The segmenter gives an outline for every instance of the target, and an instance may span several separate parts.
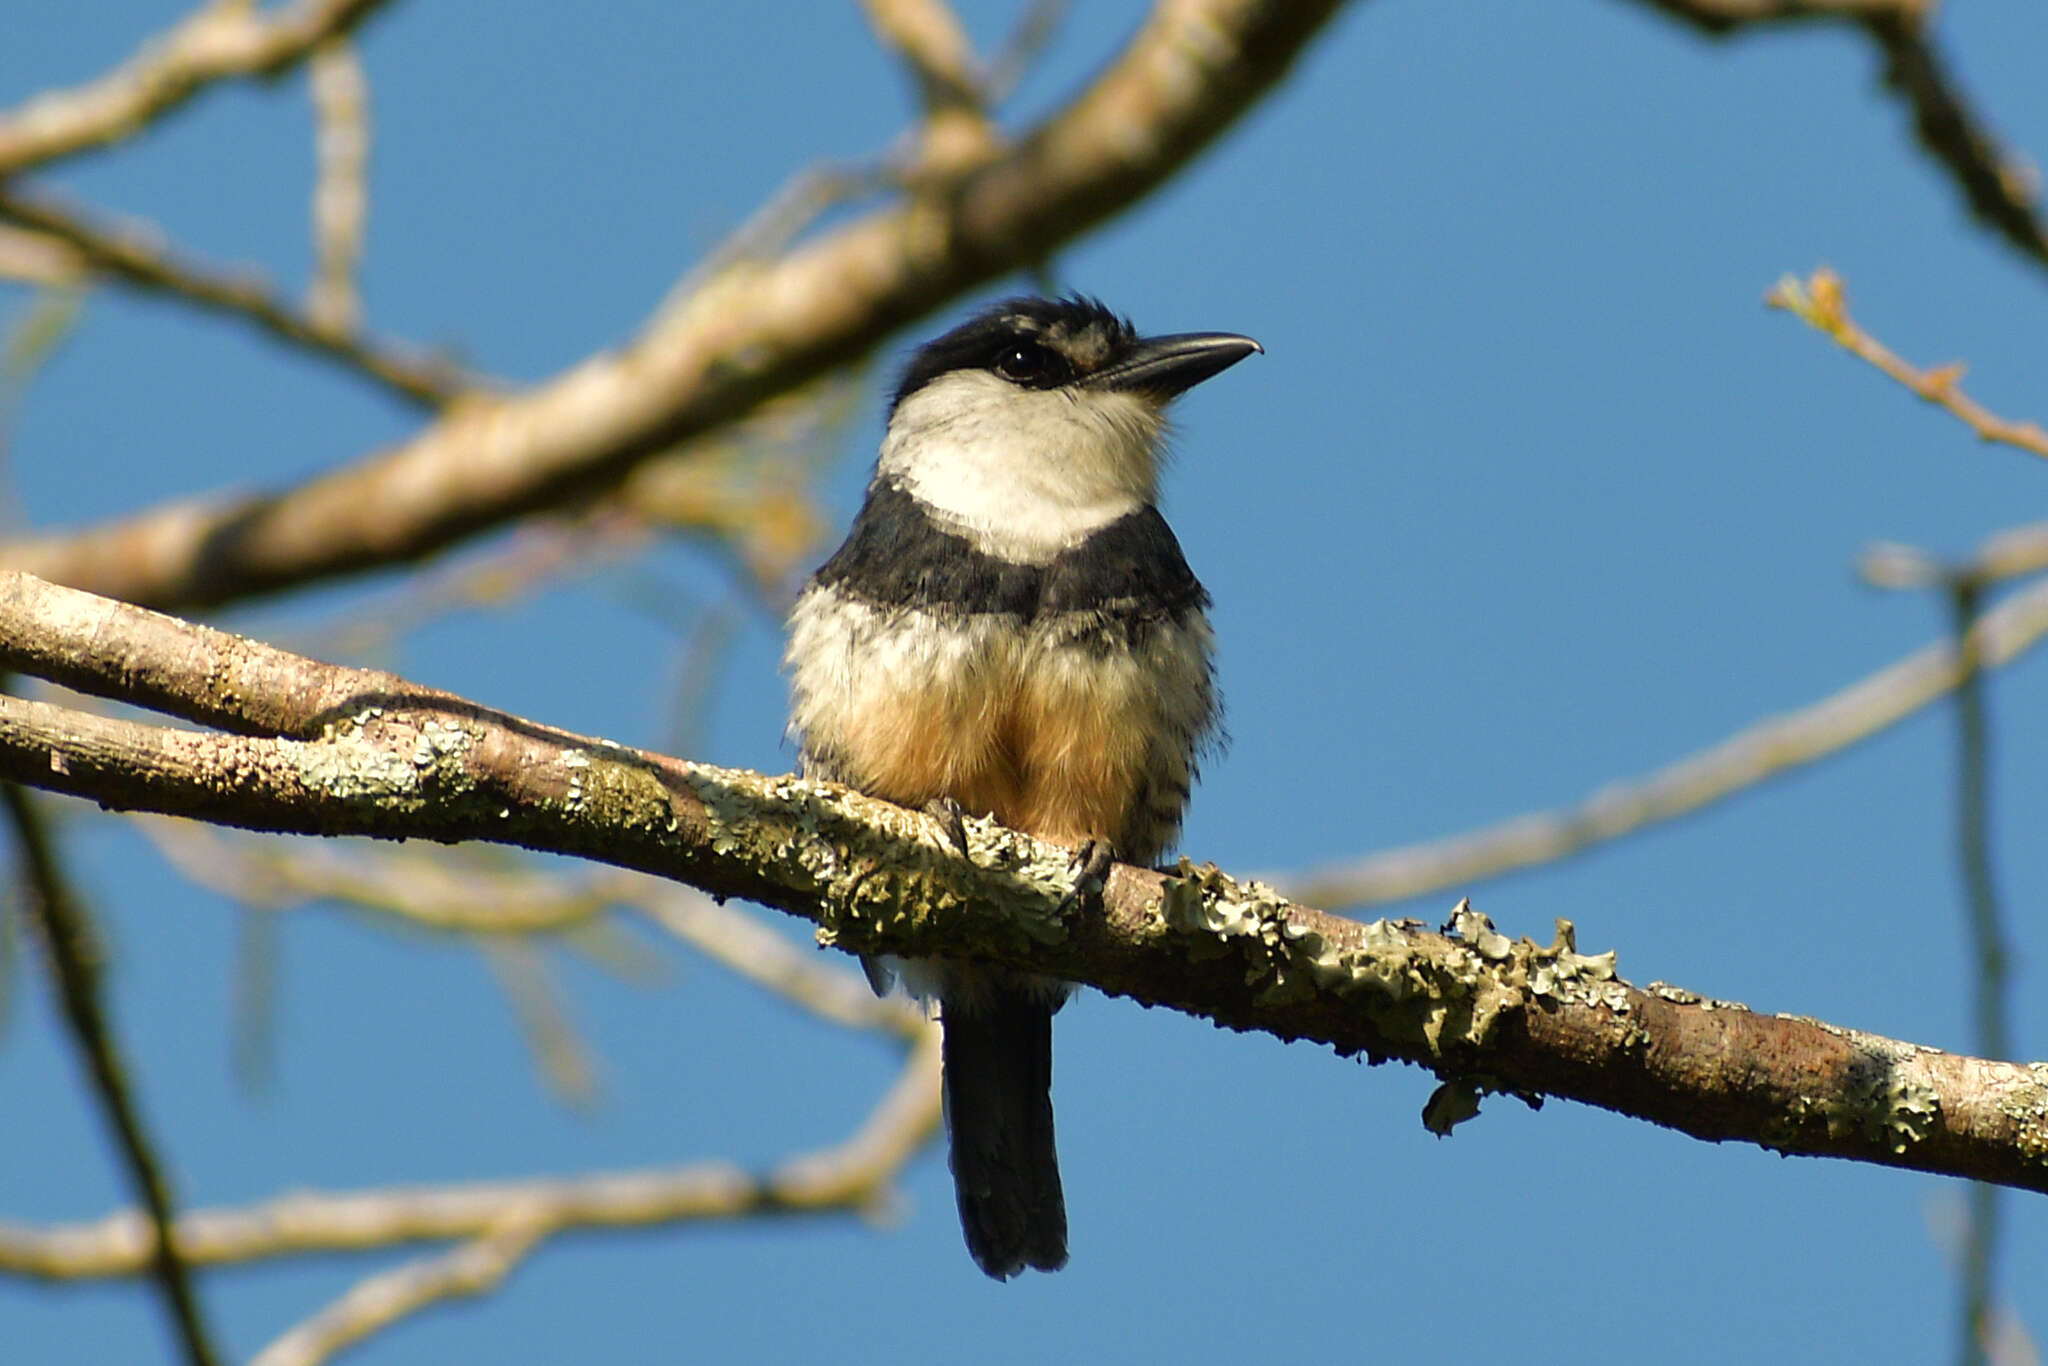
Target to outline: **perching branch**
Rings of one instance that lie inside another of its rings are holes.
[[[1482,1090],[1570,1097],[1712,1140],[1743,1139],[1787,1153],[1843,1157],[2048,1191],[2048,1080],[2024,1065],[1968,1058],[1794,1017],[1763,1015],[1656,983],[1642,989],[1615,977],[1612,957],[1578,955],[1566,930],[1549,946],[1498,935],[1484,917],[1462,910],[1442,934],[1405,921],[1361,924],[1286,902],[1264,887],[1186,865],[1168,874],[1119,865],[1107,880],[1099,910],[1074,908],[1072,852],[979,819],[967,822],[971,856],[962,859],[939,821],[829,784],[716,768],[570,735],[381,673],[337,667],[15,574],[0,580],[0,664],[237,733],[175,731],[15,698],[0,698],[0,775],[119,807],[170,812],[258,830],[508,843],[631,867],[812,919],[823,942],[857,952],[992,959],[1245,1029],[1428,1066],[1450,1080],[1452,1098],[1434,1112],[1452,1116]]]
[[[611,486],[641,462],[869,351],[893,331],[975,285],[1041,259],[1058,245],[1136,202],[1185,165],[1279,81],[1337,7],[1337,0],[1164,0],[1122,53],[1086,90],[1021,140],[969,172],[946,178],[767,262],[736,263],[679,304],[664,307],[638,338],[519,396],[468,400],[408,443],[280,493],[181,504],[89,530],[0,546],[0,562],[111,596],[165,607],[211,604],[417,558],[579,492]]]

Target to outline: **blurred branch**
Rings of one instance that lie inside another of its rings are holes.
[[[1918,20],[1931,8],[1929,0],[1646,0],[1653,7],[1713,35],[1722,36],[1753,26],[1822,20],[1863,19],[1884,15]]]
[[[0,280],[49,289],[73,290],[89,276],[88,267],[81,253],[69,244],[46,234],[18,228],[0,222]]]
[[[1393,902],[1560,859],[1590,847],[1693,812],[1787,771],[1820,760],[1877,733],[1953,691],[1971,671],[2007,665],[2048,633],[2048,582],[2018,592],[1979,619],[1969,635],[1972,665],[1946,640],[1938,641],[1798,711],[1770,718],[1643,777],[1610,784],[1573,807],[1521,815],[1468,833],[1379,852],[1329,867],[1274,878],[1284,892],[1313,904],[1356,907]]]
[[[523,1038],[543,1081],[558,1102],[586,1111],[597,1103],[600,1091],[596,1067],[571,1019],[543,960],[529,939],[495,935],[478,937],[473,941],[511,1007]]]
[[[329,1306],[270,1343],[252,1359],[251,1366],[318,1366],[348,1347],[410,1315],[448,1299],[490,1293],[550,1232],[523,1210],[513,1210],[500,1225],[472,1239],[366,1278]]]
[[[186,1260],[174,1236],[166,1236],[174,1227],[173,1206],[168,1183],[130,1091],[100,996],[98,949],[87,914],[71,893],[36,801],[22,787],[6,782],[0,789],[19,849],[28,902],[38,924],[68,1026],[91,1075],[92,1085],[145,1210],[150,1244],[146,1265],[160,1288],[188,1366],[212,1366],[219,1360],[207,1333]]]
[[[798,1156],[759,1176],[723,1162],[575,1177],[372,1190],[348,1194],[295,1192],[249,1208],[188,1211],[177,1223],[177,1241],[191,1260],[203,1266],[242,1263],[312,1253],[377,1249],[409,1243],[493,1237],[517,1223],[533,1232],[535,1242],[572,1229],[629,1228],[787,1213],[871,1213],[885,1202],[896,1173],[934,1136],[940,1123],[938,1030],[922,1027],[901,1074],[855,1133],[836,1147]],[[54,1281],[131,1275],[146,1266],[153,1240],[145,1223],[124,1212],[85,1224],[33,1227],[0,1222],[0,1270]],[[325,1334],[339,1320],[381,1328],[363,1316],[366,1302],[392,1303],[381,1290],[356,1300],[356,1292],[298,1332]],[[440,1296],[411,1302],[407,1312]]]
[[[1971,978],[1976,1008],[1976,1049],[1982,1057],[2005,1058],[2012,1056],[2007,1019],[2008,953],[1991,857],[1990,744],[1983,671],[1977,668],[1974,628],[1980,617],[1983,589],[1973,578],[1955,578],[1947,595],[1955,641],[1965,671],[1957,686],[1956,849],[1976,970]],[[1993,1281],[2001,1223],[2000,1190],[1992,1184],[1971,1183],[1961,1282],[1960,1360],[1964,1366],[1982,1366],[1994,1326]]]
[[[1822,267],[1803,283],[1788,275],[1764,297],[1768,306],[1784,309],[1885,373],[1922,399],[1947,410],[1971,427],[1982,440],[2011,446],[2048,458],[2048,431],[2035,423],[2004,420],[1962,394],[1959,385],[1965,368],[1960,362],[1926,371],[1917,370],[1857,326],[1848,315],[1846,293],[1839,275]]]
[[[41,288],[0,340],[0,526],[17,529],[25,520],[9,462],[12,429],[22,400],[34,380],[60,351],[77,326],[82,310],[83,292],[67,283]]]
[[[258,278],[218,271],[173,257],[153,232],[102,228],[44,196],[31,197],[0,181],[0,218],[69,250],[83,269],[249,322],[270,335],[376,381],[410,403],[434,407],[445,405],[480,383],[444,359],[420,356],[362,339],[310,313],[302,314],[277,299]]]
[[[1986,539],[1969,559],[1951,566],[1914,547],[1885,542],[1873,544],[1859,557],[1857,569],[1866,582],[1881,588],[1920,590],[1966,583],[1982,589],[2002,581],[2030,575],[2048,567],[2048,522],[2027,524],[2001,531]]]
[[[1862,24],[1885,58],[1884,83],[1904,97],[1911,109],[1919,142],[1949,174],[1963,192],[1971,212],[2037,264],[2048,264],[2048,234],[2039,215],[2040,178],[2035,166],[2003,149],[1984,120],[1971,109],[1926,31],[1925,20],[1932,6],[1925,4],[1869,15]]]
[[[1279,81],[1337,7],[1337,0],[1164,0],[1123,51],[1083,92],[1016,144],[974,170],[846,224],[769,262],[740,263],[711,277],[683,304],[665,306],[639,337],[519,396],[462,402],[408,443],[280,493],[181,504],[89,530],[0,547],[4,563],[130,601],[183,606],[218,603],[416,558],[582,491],[613,486],[637,465],[871,350],[891,332],[968,289],[1031,262],[1139,200],[1188,163]]]
[[[567,932],[619,906],[627,907],[723,967],[830,1023],[913,1041],[923,1033],[923,1011],[903,997],[876,997],[862,976],[797,946],[744,911],[720,903],[697,889],[641,874],[603,867],[557,875],[534,869],[504,871],[450,863],[443,851],[241,841],[205,824],[152,816],[138,818],[137,825],[181,872],[199,884],[268,911],[324,899],[396,916],[445,933],[508,935]]]
[[[721,897],[744,897],[813,921],[821,942],[855,953],[989,960],[1247,1029],[1430,1067],[1456,1094],[1432,1115],[1473,1107],[1481,1090],[1571,1097],[1713,1141],[1744,1139],[1784,1153],[1826,1155],[2048,1191],[2048,1075],[2024,1065],[1963,1057],[1789,1015],[1762,1015],[1658,983],[1640,989],[1617,977],[1612,955],[1579,955],[1566,924],[1551,945],[1509,939],[1462,905],[1441,934],[1407,921],[1359,923],[1286,902],[1267,888],[1184,862],[1170,873],[1116,865],[1087,914],[1073,909],[1074,851],[974,817],[964,859],[941,821],[830,784],[713,767],[573,735],[379,673],[328,666],[220,632],[14,574],[0,578],[0,662],[71,687],[238,732],[228,735],[154,726],[0,696],[0,775],[127,809],[161,811],[259,830],[513,844],[661,875]]]
[[[1917,140],[1960,189],[1971,212],[2036,264],[2048,265],[2048,232],[2039,215],[2040,181],[2034,166],[2003,148],[1984,119],[1975,112],[1952,77],[1929,32],[1936,6],[1933,0],[1645,0],[1649,5],[1712,35],[1721,36],[1764,25],[1825,20],[1855,23],[1868,36],[1884,63],[1884,83],[1904,100],[1913,118]]]
[[[2037,524],[2001,532],[1961,564],[1948,565],[1918,548],[1889,544],[1871,548],[1859,565],[1866,580],[1882,587],[1943,590],[1948,598],[1954,641],[1966,671],[1957,688],[1957,849],[1976,964],[1971,983],[1976,1003],[1978,1052],[1998,1059],[2011,1055],[2007,1017],[2009,956],[1990,855],[1990,766],[1984,675],[1974,644],[1985,591],[1997,581],[2048,566],[2048,525]],[[1994,1295],[1995,1264],[2002,1220],[2000,1189],[1986,1182],[1969,1182],[1955,1248],[1962,1304],[1957,1359],[1965,1365],[2039,1360],[2023,1324],[1999,1306]]]
[[[87,85],[43,93],[0,116],[0,182],[20,171],[134,135],[211,84],[231,77],[272,76],[301,60],[325,40],[350,32],[380,6],[383,0],[307,0],[262,10],[250,4],[211,0],[165,34],[148,42],[124,65]]]
[[[315,272],[305,311],[313,326],[332,336],[351,336],[359,325],[362,311],[354,273],[362,254],[368,197],[366,183],[369,136],[367,81],[351,41],[335,38],[316,47],[309,67],[310,87],[316,118],[316,183],[312,208]]]
[[[928,124],[936,124],[949,117],[962,116],[976,124],[985,124],[974,55],[970,42],[958,18],[943,0],[860,0],[862,8],[876,34],[896,53],[912,76]]]
[[[1981,588],[1961,582],[1949,593],[1957,653],[1962,672],[1956,687],[1957,753],[1956,851],[1963,883],[1975,961],[1976,1047],[1983,1056],[2003,1059],[2013,1055],[2007,1017],[2009,955],[1990,851],[1990,743],[1984,674],[1978,658],[1982,640],[1976,629],[1981,619]]]
[[[237,1081],[250,1093],[267,1089],[275,1077],[276,1012],[279,945],[273,917],[245,908],[238,917],[230,1007],[232,1067]]]
[[[1012,31],[984,66],[979,82],[985,104],[993,106],[1007,99],[1032,65],[1048,46],[1069,8],[1068,0],[1030,0]]]

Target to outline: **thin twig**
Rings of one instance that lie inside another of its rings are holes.
[[[983,101],[989,106],[999,105],[1007,99],[1049,44],[1069,8],[1069,0],[1031,0],[1008,36],[984,65],[979,81]]]
[[[1904,97],[1913,115],[1915,131],[1921,145],[1945,169],[1962,192],[1971,212],[2037,265],[2048,264],[2048,229],[2040,218],[2040,174],[2032,164],[2005,149],[1962,94],[1926,29],[1929,5],[1916,5],[1889,12],[1876,12],[1864,17],[1861,24],[1884,56],[1884,83]]]
[[[354,31],[384,0],[301,0],[294,4],[264,8],[244,3],[205,3],[170,31],[145,43],[124,65],[83,86],[41,93],[10,112],[0,114],[0,181],[24,169],[133,136],[213,83],[233,77],[274,75],[301,60],[324,40]]]
[[[275,1077],[276,1007],[279,951],[276,918],[245,907],[238,917],[230,1009],[233,1071],[239,1083],[251,1093],[267,1089]]]
[[[2032,164],[2004,147],[1964,95],[1931,35],[1936,0],[1643,0],[1655,8],[1713,36],[1725,36],[1758,27],[1823,21],[1853,24],[1864,32],[1880,54],[1885,84],[1900,96],[1912,117],[1916,139],[1961,192],[1971,212],[2037,265],[2048,265],[2048,228],[2040,217],[2040,178]]]
[[[411,403],[439,408],[484,383],[443,358],[418,355],[329,326],[316,314],[300,313],[278,299],[257,277],[220,271],[178,258],[165,249],[154,232],[102,227],[44,196],[32,196],[0,183],[0,217],[70,247],[88,270],[148,291],[168,295],[251,324],[277,338],[374,380]]]
[[[566,875],[528,869],[501,871],[430,849],[364,848],[332,841],[313,844],[250,840],[191,821],[144,815],[135,823],[185,877],[265,912],[326,900],[400,917],[409,923],[445,932],[489,935],[560,934],[588,924],[614,906],[625,906],[717,963],[822,1020],[848,1028],[914,1040],[922,1030],[923,1013],[902,997],[876,997],[860,975],[793,944],[754,916],[688,887],[645,875],[601,868]]]
[[[250,1366],[319,1366],[350,1346],[412,1314],[449,1299],[482,1295],[494,1290],[551,1231],[539,1220],[515,1209],[499,1227],[439,1252],[417,1258],[366,1278],[325,1308],[272,1341],[253,1358]]]
[[[950,185],[965,171],[994,157],[999,146],[996,131],[988,116],[986,97],[980,83],[980,69],[963,25],[944,0],[860,0],[876,34],[903,59],[918,92],[923,117],[908,158],[911,184],[937,186]]]
[[[1915,547],[1889,542],[1874,543],[1858,557],[1858,575],[1875,587],[1922,591],[1966,582],[1982,589],[2007,580],[2028,576],[2048,568],[2048,521],[2013,527],[1989,536],[1969,558],[1953,565]]]
[[[974,53],[961,21],[942,0],[861,0],[861,7],[878,36],[899,55],[917,87],[926,120],[933,121],[962,110],[977,120],[981,117],[981,99]]]
[[[348,1193],[292,1192],[249,1207],[191,1210],[179,1217],[178,1240],[189,1259],[200,1265],[240,1264],[294,1256],[486,1237],[516,1218],[531,1218],[548,1234],[575,1229],[622,1229],[802,1212],[867,1214],[882,1206],[898,1171],[935,1136],[940,1122],[937,1027],[924,1025],[895,1081],[853,1135],[836,1146],[790,1159],[766,1174],[751,1173],[729,1162],[551,1178],[376,1189]],[[88,1222],[39,1228],[0,1222],[0,1270],[56,1281],[133,1275],[148,1264],[147,1229],[130,1211]]]
[[[601,1098],[597,1071],[590,1052],[573,1023],[536,944],[529,938],[495,935],[478,937],[473,941],[511,1007],[521,1035],[545,1086],[557,1101],[574,1109],[590,1111]]]
[[[1922,399],[1943,408],[1970,426],[1981,439],[2048,457],[2048,430],[2033,422],[2005,420],[1963,394],[1959,386],[1966,368],[1959,362],[1925,371],[1915,368],[1862,329],[1849,317],[1845,287],[1837,273],[1823,266],[1804,282],[1788,275],[1765,295],[1766,305],[1788,311],[1887,375]]]
[[[312,207],[315,270],[306,305],[307,316],[318,329],[332,336],[352,336],[360,325],[361,305],[355,273],[362,254],[368,199],[366,176],[369,144],[368,85],[352,41],[337,38],[316,48],[308,70],[316,121],[316,182]]]
[[[19,848],[33,913],[43,930],[42,937],[70,1029],[91,1074],[93,1086],[148,1217],[148,1262],[164,1298],[188,1366],[213,1366],[219,1359],[208,1336],[187,1263],[178,1246],[170,1188],[139,1114],[100,999],[98,950],[86,911],[73,897],[34,799],[21,787],[6,782],[0,788]]]
[[[1366,855],[1359,859],[1301,873],[1272,875],[1271,880],[1292,898],[1319,905],[1357,907],[1389,903],[1564,858],[1581,850],[1693,812],[1787,771],[1815,762],[1886,729],[1955,689],[1966,671],[1950,640],[1937,641],[1800,710],[1763,721],[1647,775],[1610,784],[1572,807],[1521,815],[1466,833]],[[1983,615],[1972,632],[1978,669],[2003,667],[2048,634],[2048,582],[2025,588]]]
[[[1990,848],[1989,736],[1983,671],[1976,667],[1974,629],[1981,612],[1982,588],[1967,578],[1956,580],[1948,595],[1953,631],[1964,672],[1956,688],[1957,755],[1955,840],[1976,969],[1972,976],[1976,1023],[1976,1051],[1983,1057],[2003,1059],[2011,1056],[2006,1006],[2008,959]],[[1970,1187],[1962,1266],[1958,1361],[1964,1366],[1983,1366],[1992,1327],[1992,1283],[2000,1229],[2000,1193],[1995,1185],[1975,1181]]]

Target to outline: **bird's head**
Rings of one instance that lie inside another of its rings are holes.
[[[1187,333],[1147,338],[1094,299],[1015,298],[1001,302],[915,351],[893,398],[877,474],[900,482],[938,512],[997,542],[1012,541],[1018,558],[1033,558],[1070,544],[1095,527],[1155,500],[1168,404],[1183,392],[1262,348],[1249,337],[1227,333]]]

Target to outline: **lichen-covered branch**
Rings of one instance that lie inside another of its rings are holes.
[[[410,442],[281,493],[186,503],[94,529],[0,546],[0,563],[125,600],[169,607],[216,603],[415,558],[581,491],[612,485],[642,461],[867,352],[893,331],[974,285],[1038,261],[1060,244],[1139,200],[1189,161],[1279,81],[1337,7],[1338,0],[1161,0],[1144,26],[1089,87],[1013,146],[766,262],[737,262],[658,315],[639,337],[517,397],[466,399]]]
[[[980,820],[968,821],[969,857],[961,858],[938,821],[833,785],[712,767],[574,736],[379,673],[338,668],[16,574],[0,580],[0,664],[243,734],[164,729],[15,698],[0,698],[0,776],[121,807],[168,812],[259,830],[501,842],[590,858],[768,904],[816,922],[821,941],[853,951],[989,958],[1245,1029],[1428,1066],[1449,1079],[1442,1123],[1484,1090],[1574,1098],[1710,1139],[1744,1139],[1789,1153],[1838,1156],[2048,1191],[2048,1068],[1967,1058],[1797,1018],[1763,1015],[1664,986],[1636,987],[1616,977],[1612,957],[1584,957],[1563,932],[1552,945],[1509,939],[1467,910],[1439,933],[1412,922],[1354,922],[1285,901],[1267,888],[1187,865],[1174,872],[1115,867],[1095,908],[1076,905],[1071,851]]]
[[[1590,847],[1694,812],[1781,774],[1830,756],[1880,732],[1954,691],[1970,669],[1952,641],[1941,639],[1803,708],[1764,720],[1649,774],[1609,784],[1574,806],[1516,816],[1465,834],[1377,852],[1329,867],[1274,878],[1290,896],[1316,904],[1352,907],[1386,904],[1560,859]],[[1969,637],[1975,669],[2007,665],[2048,635],[2048,582],[2021,590],[1977,619]],[[1977,562],[1994,576],[2043,548],[2043,537],[2014,534],[1989,543]]]
[[[0,116],[0,181],[25,169],[132,136],[213,83],[235,77],[271,75],[303,59],[324,40],[354,31],[384,0],[305,0],[267,8],[209,0],[173,29],[147,43],[124,65],[85,86],[43,93]]]

